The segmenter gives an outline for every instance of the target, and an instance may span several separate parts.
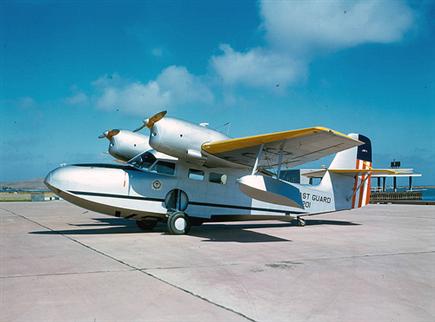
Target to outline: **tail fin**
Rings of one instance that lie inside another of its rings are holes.
[[[364,172],[350,171],[348,170],[371,169],[372,165],[372,149],[370,139],[363,135],[359,134],[349,134],[350,137],[364,142],[365,144],[337,153],[330,166],[327,173],[322,181],[322,185],[324,184],[331,185],[334,192],[335,201],[337,210],[343,209],[358,208],[362,207],[368,204],[370,200],[370,189],[371,173]]]

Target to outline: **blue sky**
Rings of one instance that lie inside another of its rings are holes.
[[[215,128],[231,121],[230,136],[241,136],[320,125],[346,133],[355,132],[363,133],[373,140],[375,167],[386,167],[393,158],[425,174],[417,183],[435,184],[435,132],[435,43],[434,6],[432,1],[317,1],[260,2],[240,1],[122,1],[78,1],[74,2],[26,1],[4,1],[0,3],[0,82],[0,123],[2,130],[0,141],[0,181],[18,180],[42,177],[61,163],[112,161],[105,153],[108,141],[96,139],[100,133],[109,128],[135,128],[150,114],[167,108],[169,115],[196,122],[208,122]],[[308,166],[324,165],[329,160],[322,160]]]

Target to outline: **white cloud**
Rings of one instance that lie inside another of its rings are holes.
[[[185,67],[175,66],[169,66],[160,73],[157,78],[146,83],[133,82],[123,79],[117,74],[109,76],[106,75],[93,82],[99,92],[96,98],[96,103],[97,107],[108,110],[118,108],[132,114],[144,115],[146,112],[160,110],[181,105],[188,103],[210,103],[213,99],[213,95],[209,89],[203,84],[199,77],[190,74]]]
[[[65,101],[67,104],[72,105],[82,105],[88,103],[88,96],[83,92],[79,92],[67,98],[66,97]]]
[[[163,90],[171,93],[174,103],[181,104],[192,102],[211,103],[214,98],[212,93],[208,87],[203,82],[200,77],[190,74],[185,67],[173,66],[169,66],[157,77],[156,81]]]
[[[388,43],[400,40],[413,21],[413,16],[410,8],[400,0],[347,0],[325,1],[262,1],[260,7],[263,24],[267,38],[272,46],[276,48],[284,48],[294,53],[308,53],[313,54],[314,50],[340,49],[366,43]]]
[[[220,45],[223,54],[211,58],[210,63],[212,68],[224,83],[231,86],[242,85],[254,87],[264,87],[270,89],[279,84],[281,89],[306,78],[308,66],[310,62],[316,54],[334,50],[339,50],[366,43],[388,43],[400,40],[412,24],[413,16],[411,9],[401,0],[347,0],[279,1],[269,1],[263,0],[260,4],[260,12],[262,20],[262,27],[266,32],[267,45],[262,48],[255,48],[242,52],[235,51],[228,45]]]
[[[109,110],[118,108],[129,113],[143,115],[145,111],[163,109],[167,107],[170,101],[170,92],[163,92],[155,81],[151,81],[146,84],[143,84],[139,82],[134,82],[122,87],[109,86],[104,88],[101,95],[97,99],[96,103],[97,107]]]
[[[265,50],[260,48],[255,48],[243,53],[234,51],[227,43],[219,46],[223,53],[222,55],[211,57],[211,63],[213,68],[226,85],[233,85],[240,84],[255,87],[267,87],[271,89],[278,87],[283,88],[299,80],[305,76],[305,68],[304,64],[291,58],[290,56],[283,54]]]
[[[229,45],[220,45],[221,53],[211,57],[209,63],[213,73],[207,77],[216,77],[224,87],[223,97],[229,101],[234,101],[236,89],[239,85],[276,91],[281,91],[307,77],[308,66],[317,54],[344,49],[366,43],[388,43],[399,41],[410,27],[414,19],[412,10],[401,0],[336,0],[272,1],[260,0],[261,26],[265,32],[266,41],[263,47],[249,48],[242,51],[236,51]],[[116,74],[106,75],[93,82],[98,94],[87,97],[84,93],[79,93],[67,99],[70,104],[80,104],[90,98],[99,108],[106,109],[118,108],[133,114],[142,115],[149,112],[192,103],[208,104],[214,100],[212,92],[201,78],[190,73],[184,66],[170,66],[163,70],[155,79],[145,82],[127,80]],[[164,52],[161,47],[151,48],[151,54],[159,58]]]

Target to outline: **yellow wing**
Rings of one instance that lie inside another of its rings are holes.
[[[325,156],[363,144],[364,143],[339,132],[323,127],[315,127],[253,136],[206,143],[202,145],[202,149],[206,154],[210,154],[227,161],[253,167],[259,150],[262,144],[264,153],[259,161],[259,167],[267,168],[275,166],[279,164],[279,155],[282,154],[282,165],[285,167],[292,167],[321,158]]]

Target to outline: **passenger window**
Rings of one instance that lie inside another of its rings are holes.
[[[215,183],[222,184],[226,184],[227,180],[227,175],[223,174],[215,173],[211,172],[209,176],[209,181]]]
[[[175,164],[170,162],[160,161],[158,161],[154,166],[152,170],[153,170],[160,174],[173,175],[174,175],[175,171]]]
[[[193,169],[189,169],[188,174],[188,178],[194,180],[202,181],[204,178],[204,171]]]

